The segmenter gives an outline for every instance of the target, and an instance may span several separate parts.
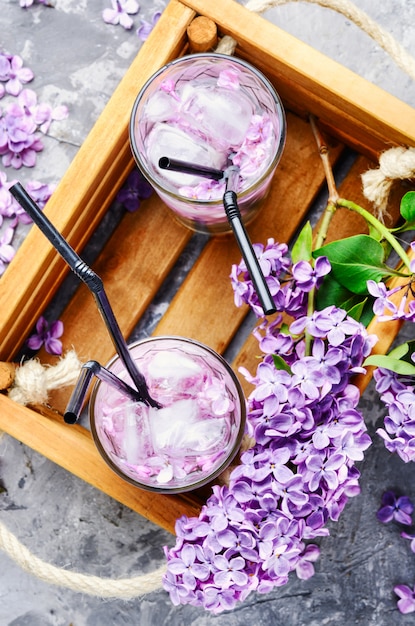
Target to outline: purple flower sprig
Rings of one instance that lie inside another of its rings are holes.
[[[4,166],[19,169],[23,166],[32,168],[36,163],[36,154],[43,150],[43,144],[38,135],[38,130],[46,135],[53,120],[64,120],[68,113],[67,106],[60,106],[53,109],[49,105],[38,103],[37,96],[33,90],[25,89],[18,94],[15,102],[10,103],[4,110],[0,111],[0,154]]]
[[[64,326],[62,321],[58,320],[51,322],[47,321],[44,316],[41,316],[36,323],[36,332],[29,337],[27,341],[27,347],[31,350],[37,351],[44,345],[46,351],[50,354],[58,356],[62,354],[62,343],[60,339],[64,331]]]
[[[408,526],[412,524],[412,515],[414,508],[413,504],[408,496],[397,496],[393,491],[387,491],[382,495],[381,508],[377,511],[377,519],[383,523],[387,523],[393,520],[400,523]]]
[[[382,495],[381,506],[377,512],[377,519],[383,523],[387,523],[394,521],[409,527],[412,523],[412,514],[414,510],[414,506],[410,498],[404,495],[400,496],[396,495],[393,491],[387,491]],[[397,604],[399,611],[403,614],[411,613],[415,611],[415,586],[412,590],[408,585],[398,585],[393,588],[395,593],[399,598]],[[415,553],[415,533],[404,530],[399,534],[404,538],[410,540],[411,551]]]
[[[270,321],[263,318],[255,333],[264,356],[254,376],[244,370],[245,375],[254,388],[248,399],[248,433],[255,441],[255,445],[241,456],[241,464],[231,472],[229,486],[215,487],[197,519],[183,517],[176,522],[176,545],[166,551],[168,569],[163,582],[174,604],[197,605],[215,613],[231,609],[252,591],[263,593],[287,583],[291,572],[304,579],[312,576],[319,549],[313,541],[328,534],[327,522],[338,520],[347,500],[360,493],[358,463],[371,442],[357,405],[361,394],[351,381],[353,374],[362,371],[362,363],[376,341],[363,326],[335,306],[307,315],[307,294],[320,284],[330,265],[324,258],[314,267],[304,261],[293,266],[286,247],[269,240],[266,246],[254,246],[280,312],[289,312],[294,319],[288,327],[282,324],[281,315]],[[237,304],[247,302],[259,317],[256,295],[245,268],[242,264],[233,267],[231,277]],[[306,348],[306,333],[313,339],[310,354]]]
[[[141,201],[150,197],[153,191],[152,187],[137,168],[134,168],[128,176],[125,182],[119,191],[116,196],[116,201],[123,205],[129,212],[134,212],[139,208]]]
[[[16,229],[19,224],[30,224],[32,220],[12,196],[8,189],[17,181],[8,181],[5,173],[0,171],[0,227],[2,227],[2,231],[0,235],[0,276],[3,274],[9,264],[15,256],[16,250],[13,244],[13,240],[15,236]],[[43,209],[46,203],[52,194],[55,187],[55,184],[48,184],[37,181],[28,181],[26,187],[30,195],[39,205]]]
[[[378,434],[383,440],[385,447],[390,453],[395,453],[406,463],[415,461],[415,384],[413,379],[401,376],[396,372],[382,368],[374,369],[373,375],[380,398],[387,410],[384,420],[384,427],[376,429]]]

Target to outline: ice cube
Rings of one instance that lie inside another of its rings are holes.
[[[200,410],[195,400],[185,399],[176,402],[169,406],[151,411],[150,427],[153,447],[156,452],[161,453],[168,452],[172,456],[176,457],[185,454],[205,454],[215,452],[224,444],[223,439],[226,432],[226,420],[222,418],[216,419],[204,419],[200,417]]]
[[[184,186],[197,185],[202,179],[197,176],[159,169],[158,163],[161,157],[165,157],[187,161],[196,164],[220,169],[225,165],[226,157],[223,152],[216,150],[202,139],[194,136],[177,127],[164,123],[156,123],[146,138],[147,157],[150,165],[158,178],[165,179],[177,188]]]
[[[143,463],[149,451],[148,408],[143,405],[139,405],[136,403],[128,403],[125,407],[124,428],[122,436],[121,448],[127,462],[133,465]]]
[[[211,85],[195,85],[189,82],[183,90],[182,95],[182,105],[179,113],[186,117],[187,121],[192,127],[205,135],[213,145],[223,148],[237,147],[241,145],[247,133],[253,115],[255,111],[253,103],[243,91],[223,88]]]
[[[156,91],[147,102],[144,114],[143,120],[155,123],[156,122],[161,122],[169,120],[174,116],[178,109],[178,102],[167,93],[163,91]]]
[[[168,379],[173,385],[182,380],[199,376],[202,372],[201,366],[196,360],[189,357],[182,353],[173,351],[160,351],[155,353],[148,366],[148,374],[153,380],[160,379]]]

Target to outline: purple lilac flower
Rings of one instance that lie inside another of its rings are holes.
[[[150,22],[143,19],[140,20],[141,24],[137,31],[137,36],[143,41],[147,40],[148,37],[160,18],[162,11],[155,11],[152,17]]]
[[[0,238],[0,275],[2,275],[6,269],[8,265],[15,256],[15,250],[11,244],[14,236],[15,229],[13,224],[6,228]]]
[[[116,200],[122,204],[128,211],[132,212],[138,209],[140,205],[140,201],[149,198],[153,191],[151,186],[145,178],[141,174],[138,169],[134,168],[128,176],[124,184],[118,193],[117,192]]]
[[[63,323],[59,320],[49,323],[42,315],[36,323],[36,333],[30,336],[27,342],[27,346],[32,350],[39,350],[44,345],[47,352],[54,355],[62,355],[62,343],[59,339],[62,335],[64,330]]]
[[[407,614],[411,613],[415,611],[415,588],[412,589],[406,585],[399,585],[394,587],[394,591],[399,598],[397,604],[399,611],[403,614]]]
[[[413,512],[414,507],[409,497],[405,496],[396,496],[394,492],[388,491],[382,495],[381,506],[377,513],[377,519],[383,523],[387,523],[393,520],[403,524],[410,525],[412,521],[411,515]]]
[[[408,294],[412,288],[412,275],[408,280],[407,284],[399,286],[389,290],[382,282],[377,283],[372,280],[367,280],[367,287],[369,292],[375,299],[373,306],[373,310],[379,321],[403,320],[415,322],[415,301],[411,300],[408,303]],[[389,298],[399,291],[403,292],[398,306]]]
[[[111,0],[112,8],[105,8],[102,14],[104,22],[115,25],[119,24],[124,28],[128,30],[132,28],[133,24],[133,19],[129,16],[138,13],[139,9],[139,4],[134,0]]]
[[[362,325],[348,317],[345,311],[331,306],[310,316],[305,315],[308,289],[319,285],[317,274],[323,275],[327,268],[324,260],[314,275],[311,266],[297,265],[297,280],[290,265],[286,247],[269,240],[266,246],[254,245],[265,275],[270,281],[276,303],[281,303],[280,312],[289,312],[294,318],[289,331],[282,332],[282,316],[278,315],[271,321],[262,319],[254,333],[265,353],[254,375],[244,372],[253,389],[248,398],[248,433],[255,441],[254,446],[242,454],[239,465],[232,470],[228,486],[216,487],[197,518],[182,518],[176,525],[176,546],[166,550],[167,562],[180,558],[185,546],[197,547],[197,564],[208,565],[209,575],[205,580],[197,579],[195,587],[188,585],[185,594],[183,572],[172,579],[170,569],[163,582],[175,603],[199,605],[215,613],[231,609],[253,591],[264,593],[287,583],[290,572],[295,571],[300,578],[309,578],[314,572],[314,563],[319,554],[318,547],[308,541],[328,534],[327,520],[337,521],[349,498],[359,494],[359,472],[355,466],[371,443],[363,418],[357,409],[360,393],[351,381],[353,375],[362,370],[363,360],[370,352],[375,340]],[[237,304],[248,303],[257,315],[261,314],[246,268],[242,262],[232,268],[231,278]],[[310,354],[306,354],[305,330],[312,339]],[[273,361],[276,355],[288,366],[279,369]]]
[[[16,170],[23,166],[32,167],[36,164],[36,153],[43,150],[43,144],[37,136],[35,131],[47,132],[52,120],[60,120],[67,116],[67,108],[63,106],[53,109],[47,105],[39,104],[35,92],[26,88],[19,95],[16,102],[11,103],[5,110],[0,112],[0,153],[4,167],[13,166]]]
[[[9,55],[4,53],[0,53],[0,81],[5,83],[4,88],[5,92],[13,96],[17,96],[21,92],[23,85],[33,80],[34,74],[29,68],[23,67],[23,61],[21,57],[17,55]]]
[[[303,291],[308,292],[312,289],[320,286],[324,276],[330,272],[331,266],[327,258],[322,256],[317,258],[313,266],[309,263],[303,260],[298,262],[293,266],[292,271],[293,277],[297,284]]]
[[[314,544],[309,544],[304,546],[304,549],[300,556],[297,563],[296,570],[295,570],[298,578],[303,580],[307,580],[314,575],[314,567],[313,563],[318,560],[320,554],[320,550],[318,546]]]
[[[26,115],[32,119],[34,124],[38,130],[39,130],[46,135],[53,120],[54,121],[61,121],[68,116],[68,109],[66,105],[60,105],[54,108],[47,104],[38,102],[37,95],[32,89],[24,89],[17,98],[17,102]]]
[[[415,461],[415,408],[414,397],[415,385],[411,383],[410,379],[406,379],[393,372],[378,367],[374,372],[373,376],[376,383],[376,389],[380,394],[380,398],[388,412],[384,419],[384,428],[377,429],[377,434],[383,439],[386,449],[392,453],[397,453],[404,462]]]

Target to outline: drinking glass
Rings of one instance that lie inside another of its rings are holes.
[[[239,209],[245,226],[255,217],[267,192],[284,147],[286,135],[285,113],[280,98],[269,80],[256,68],[241,59],[217,53],[203,53],[181,57],[164,66],[149,79],[140,91],[134,103],[130,121],[130,145],[138,167],[179,221],[194,231],[216,234],[230,231],[222,200],[225,189],[225,180],[212,180],[191,174],[160,169],[159,159],[165,157],[225,171],[231,166],[237,167],[236,188]]]
[[[109,466],[121,477],[140,488],[161,493],[178,493],[195,489],[213,480],[229,466],[239,449],[245,427],[246,409],[244,396],[239,381],[228,363],[212,349],[196,341],[182,337],[162,336],[139,341],[129,346],[134,360],[146,379],[151,396],[162,408],[154,408],[130,399],[102,381],[98,381],[93,388],[89,408],[92,435],[100,453]],[[117,354],[106,367],[130,385],[131,380]]]

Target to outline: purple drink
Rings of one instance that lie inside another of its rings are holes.
[[[133,154],[140,169],[166,204],[171,208],[179,221],[196,231],[214,233],[229,232],[229,227],[222,201],[226,183],[192,175],[163,170],[158,166],[159,158],[165,157],[223,170],[234,165],[240,170],[237,182],[238,203],[245,224],[252,220],[268,190],[273,174],[281,156],[285,141],[286,128],[284,111],[278,95],[268,80],[255,68],[242,60],[226,55],[212,53],[191,55],[176,60],[162,68],[144,85],[137,98],[132,113],[130,125],[130,138]]]
[[[212,480],[227,467],[238,451],[245,425],[245,400],[237,378],[225,360],[208,347],[189,339],[174,337],[156,337],[131,345],[130,350],[147,382],[150,394],[163,408],[156,409],[131,400],[103,382],[95,384],[90,403],[90,417],[92,434],[100,453],[113,470],[128,481],[144,489],[167,493],[184,492],[201,486]],[[116,356],[107,367],[125,381],[130,383],[129,377],[120,359]]]

